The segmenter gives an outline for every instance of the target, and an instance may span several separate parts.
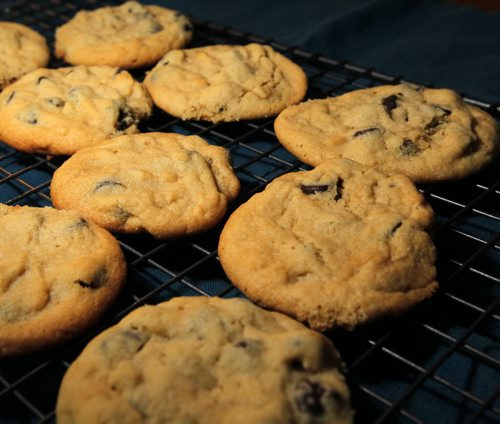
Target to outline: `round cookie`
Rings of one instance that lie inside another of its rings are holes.
[[[107,65],[125,68],[135,68],[154,64],[169,50],[180,48],[189,42],[192,36],[192,26],[187,18],[179,12],[158,6],[144,6],[133,0],[114,7],[104,7],[91,11],[80,11],[69,21],[56,29],[55,56],[75,65]]]
[[[92,67],[79,66],[57,69],[40,69],[26,75],[0,93],[0,139],[18,150],[29,152],[39,152],[57,155],[70,155],[82,148],[111,137],[138,132],[137,125],[139,121],[148,117],[152,109],[152,102],[143,85],[134,80],[128,72],[105,66],[96,66]]]
[[[38,68],[47,66],[50,58],[50,54],[44,37],[35,31],[26,26],[17,23],[0,21],[0,91],[6,86],[16,80],[23,75]]]
[[[305,95],[307,88],[307,77],[301,68],[284,56],[276,52],[269,46],[253,44],[242,46],[217,45],[183,50],[175,50],[166,54],[153,70],[148,73],[144,82],[156,105],[170,114],[183,119],[205,120],[213,122],[260,118],[276,115],[286,107],[299,102]]]
[[[485,112],[464,102],[457,93],[447,89],[427,89],[422,87],[406,85],[376,87],[355,91],[336,97],[310,101],[288,108],[279,115],[275,122],[275,131],[280,142],[291,152],[305,163],[315,166],[325,160],[333,158],[348,158],[369,166],[374,166],[384,171],[402,173],[408,176],[415,182],[429,182],[458,179],[477,171],[489,163],[498,151],[499,145],[498,126],[495,120]]]
[[[121,287],[126,274],[126,265],[117,241],[105,230],[85,220],[76,212],[60,211],[50,208],[14,207],[0,205],[0,306],[0,357],[29,352],[68,340],[91,326],[113,302]]]
[[[340,371],[341,361],[331,342],[324,336],[283,315],[263,310],[246,300],[193,297],[179,297],[155,306],[146,306],[132,312],[119,323],[92,340],[68,370],[62,382],[57,403],[56,414],[58,423],[188,423],[211,424],[289,423],[344,424],[352,422],[348,389]]]
[[[435,266],[435,248],[427,231],[433,220],[433,212],[410,180],[405,175],[387,175],[349,160],[342,159],[326,161],[311,171],[290,173],[276,179],[261,193],[255,195],[231,215],[222,232],[219,244],[220,261],[230,280],[249,297],[259,303],[308,323],[312,328],[323,330],[337,326],[349,328],[376,318],[401,312],[433,294],[437,288]]]
[[[240,187],[239,182],[231,167],[229,152],[220,147],[210,145],[198,136],[187,136],[171,133],[147,133],[118,137],[78,152],[64,163],[54,174],[51,186],[51,196],[55,207],[78,210],[83,216],[110,230],[131,233],[146,231],[158,239],[198,233],[213,227],[223,216],[226,211],[227,203],[237,197]]]

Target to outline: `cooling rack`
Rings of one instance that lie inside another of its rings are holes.
[[[483,172],[460,182],[418,186],[437,213],[435,240],[438,250],[438,274],[441,285],[438,294],[404,316],[351,331],[335,330],[327,333],[341,353],[348,369],[348,380],[358,423],[500,423],[500,162],[498,161]],[[157,241],[142,235],[117,237],[128,261],[129,275],[125,289],[114,306],[95,328],[68,344],[53,350],[26,357],[0,360],[0,422],[55,422],[54,408],[61,379],[69,365],[93,336],[120,319],[131,310],[145,303],[155,303],[180,295],[196,295],[230,297],[241,296],[224,275],[217,256],[217,245],[222,223],[208,233],[172,241]],[[212,125],[204,122],[182,122],[155,108],[152,118],[140,129],[144,132],[159,131],[200,135],[211,143],[230,149],[237,174],[242,183],[242,193],[230,208],[229,213],[275,178],[285,173],[309,168],[283,149],[278,143],[273,130],[273,119]],[[401,76],[391,76],[342,61],[331,59],[268,39],[193,18],[195,37],[191,45],[263,43],[269,44],[302,66],[309,78],[308,98],[320,98],[378,85],[406,82]],[[0,142],[0,201],[8,205],[51,206],[49,194],[51,176],[64,159],[20,153]],[[106,3],[89,0],[69,1],[52,0],[35,2],[21,1],[0,10],[0,19],[21,22],[43,33],[52,45],[54,28],[69,19],[80,8],[90,9]],[[498,119],[500,115],[500,104],[487,103],[465,95],[466,101],[488,111]],[[135,78],[142,79],[145,71],[136,71]]]

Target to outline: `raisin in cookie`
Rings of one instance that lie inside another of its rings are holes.
[[[231,215],[222,232],[219,245],[219,252],[221,263],[230,280],[249,297],[257,302],[306,322],[316,329],[322,330],[336,326],[349,328],[384,315],[395,314],[432,295],[437,288],[435,266],[435,248],[427,231],[433,220],[433,212],[410,180],[405,175],[387,175],[349,160],[343,159],[326,161],[311,171],[286,174],[270,183],[264,192],[255,195]]]
[[[118,324],[93,339],[68,370],[63,380],[58,398],[56,412],[58,423],[196,423],[200,424],[247,423],[287,423],[344,424],[352,422],[348,389],[341,373],[342,363],[331,342],[324,336],[281,314],[260,309],[246,300],[194,297],[179,297],[155,306],[146,306],[134,311]]]
[[[51,197],[56,208],[76,209],[85,217],[110,230],[135,233],[145,231],[157,238],[166,238],[196,233],[213,227],[224,215],[228,202],[234,199],[239,191],[239,182],[230,165],[228,152],[220,147],[210,145],[198,136],[186,136],[170,133],[147,133],[138,135],[122,136],[78,152],[63,164],[54,174],[51,187]]]
[[[494,119],[485,112],[464,102],[457,93],[447,89],[430,89],[407,85],[383,86],[351,92],[338,97],[309,101],[283,111],[275,122],[275,131],[280,142],[291,152],[304,162],[314,166],[329,158],[348,158],[369,166],[374,166],[386,171],[404,173],[416,182],[429,182],[462,178],[478,170],[489,163],[497,152],[499,147],[498,126]]]
[[[105,230],[85,220],[76,212],[60,211],[50,208],[12,207],[0,204],[0,306],[0,356],[24,353],[65,341],[86,329],[95,322],[110,305],[118,293],[125,277],[126,265],[117,241]]]
[[[136,2],[131,1],[115,7],[104,7],[91,11],[79,11],[69,22],[56,29],[55,56],[75,65],[107,65],[125,68],[133,68],[155,64],[166,52],[173,49],[180,48],[189,42],[192,36],[192,26],[187,18],[179,12],[154,5],[144,6]]]
[[[50,54],[44,37],[33,30],[21,24],[10,22],[0,22],[0,90],[20,77],[25,74],[41,67],[45,67],[49,63]]]
[[[307,88],[307,79],[302,69],[282,55],[274,51],[271,47],[257,44],[251,44],[244,46],[219,45],[183,50],[170,51],[146,77],[144,83],[157,106],[174,116],[184,119],[205,120],[215,122],[259,118],[276,115],[286,107],[299,102],[305,95]]]
[[[0,139],[18,150],[29,152],[41,152],[56,155],[69,155],[84,147],[114,136],[138,132],[137,125],[139,121],[148,117],[152,109],[151,99],[142,85],[134,80],[130,74],[117,68],[102,66],[89,67],[79,66],[57,69],[40,69],[26,75],[0,93]]]

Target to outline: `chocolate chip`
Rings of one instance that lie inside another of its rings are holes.
[[[82,280],[78,280],[76,281],[81,287],[95,289],[101,287],[105,281],[107,276],[107,272],[105,268],[102,268],[97,271],[89,282]]]
[[[430,122],[424,128],[427,133],[432,134],[436,131],[433,131],[440,125],[448,121],[447,120],[446,118],[451,114],[451,111],[442,107],[438,105],[431,105],[435,108],[438,109],[441,113],[442,114],[438,116],[434,116]]]
[[[120,332],[121,336],[127,339],[129,339],[135,342],[139,342],[139,344],[137,347],[137,351],[141,350],[144,345],[147,338],[142,332],[137,331],[133,329],[126,329]]]
[[[110,179],[108,180],[104,180],[96,183],[93,192],[95,192],[99,190],[104,188],[108,188],[116,186],[120,186],[125,187],[122,183],[116,180],[112,180]]]
[[[115,126],[118,131],[123,131],[130,127],[138,122],[138,120],[133,110],[127,105],[123,105],[119,110],[117,120]]]
[[[443,112],[443,116],[449,116],[452,112],[449,110],[439,105],[434,104],[432,105],[435,109],[436,108]]]
[[[183,30],[186,32],[191,32],[193,29],[192,25],[188,23],[184,24]]]
[[[437,129],[435,128],[443,123],[443,121],[441,117],[440,117],[433,117],[432,119],[424,128],[425,131],[431,134],[435,132],[432,130]]]
[[[471,155],[480,150],[481,144],[477,138],[471,138],[469,141],[469,143],[464,151],[464,154],[467,155]]]
[[[344,181],[343,179],[339,177],[337,180],[336,186],[336,190],[337,192],[334,198],[335,201],[337,201],[341,199],[342,198],[343,188],[344,188],[343,185]]]
[[[10,95],[6,101],[5,105],[6,103],[6,105],[10,103],[16,93],[14,90]]]
[[[89,222],[82,218],[69,226],[70,230],[78,230],[89,227]]]
[[[412,141],[408,139],[404,139],[402,144],[400,148],[402,155],[407,156],[414,156],[420,153],[420,149],[417,144],[416,144]]]
[[[52,98],[47,98],[46,101],[50,104],[58,108],[62,108],[65,104],[65,103],[61,98],[57,97],[50,97]]]
[[[35,112],[33,111],[28,111],[24,116],[24,121],[27,123],[32,125],[36,125],[38,122],[37,116]]]
[[[261,353],[263,347],[262,346],[262,342],[258,340],[252,339],[242,339],[244,340],[240,340],[233,345],[236,347],[242,349],[253,355],[256,355]]]
[[[303,380],[297,384],[296,389],[298,393],[295,398],[296,405],[301,412],[316,416],[320,416],[325,412],[325,408],[323,404],[323,398],[326,392],[326,390],[321,384],[307,380]]]
[[[113,212],[116,218],[117,218],[122,221],[127,221],[132,215],[132,214],[124,209],[120,206],[116,206]]]
[[[291,370],[298,371],[305,371],[305,369],[302,360],[299,358],[295,358],[289,361],[289,367]]]
[[[396,95],[391,95],[387,97],[383,99],[382,98],[382,103],[388,115],[392,118],[392,110],[398,107],[397,101],[398,99]]]
[[[108,356],[119,358],[125,358],[138,352],[143,348],[150,338],[152,336],[146,332],[135,330],[131,328],[127,328],[113,333],[101,341],[100,347],[103,351],[108,353]]]
[[[41,76],[37,79],[36,83],[37,87],[43,80],[49,80],[49,78],[45,76]]]
[[[402,226],[402,222],[398,222],[390,231],[389,235],[392,236],[393,236],[398,229]]]
[[[167,66],[169,63],[169,61],[165,61],[162,65],[163,66]]]
[[[150,32],[153,33],[157,33],[163,30],[163,26],[159,23],[155,21],[151,23]]]
[[[371,132],[381,131],[379,130],[381,129],[374,127],[370,128],[368,128],[360,130],[354,133],[353,136],[355,138]]]
[[[327,191],[330,187],[330,185],[307,185],[301,184],[300,187],[303,193],[307,195],[315,194],[315,193],[319,192],[323,192]]]

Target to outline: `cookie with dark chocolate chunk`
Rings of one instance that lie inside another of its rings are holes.
[[[91,11],[80,10],[72,19],[56,29],[55,56],[75,65],[103,65],[116,66],[127,69],[146,66],[154,64],[167,52],[174,49],[181,48],[189,42],[193,33],[193,28],[186,16],[173,10],[154,5],[143,5],[134,1],[130,1],[117,6],[102,7]]]
[[[168,133],[147,133],[135,135],[122,136],[79,151],[64,163],[54,174],[51,186],[51,197],[56,208],[78,210],[83,216],[109,230],[130,233],[147,232],[158,238],[168,238],[197,233],[211,228],[223,217],[228,203],[236,197],[239,191],[239,182],[231,167],[229,153],[223,148],[210,145],[199,137]]]
[[[275,121],[275,131],[280,142],[291,152],[306,163],[314,166],[327,159],[340,158],[349,158],[365,165],[373,166],[385,171],[403,173],[416,182],[429,182],[458,179],[473,173],[488,165],[499,151],[499,134],[497,122],[484,111],[464,102],[457,93],[447,89],[429,89],[408,85],[394,85],[358,90],[336,97],[318,100],[313,100],[290,107],[281,113]]]
[[[245,300],[196,297],[177,297],[167,302],[140,308],[132,312],[119,323],[93,339],[68,370],[63,380],[57,403],[56,414],[58,423],[188,423],[209,424],[232,423],[244,424],[267,423],[326,424],[347,424],[352,422],[353,414],[339,356],[331,342],[324,336],[281,314],[264,310]]]
[[[125,277],[126,265],[118,243],[107,231],[85,220],[78,213],[47,208],[13,207],[0,204],[0,357],[31,352],[63,342],[75,336],[91,326],[111,304],[119,292]]]
[[[409,178],[399,174],[387,174],[346,159],[324,161],[312,171],[289,173],[276,179],[261,193],[255,195],[230,216],[220,236],[219,255],[221,263],[229,279],[247,296],[258,303],[296,318],[319,330],[340,326],[348,328],[385,316],[401,313],[436,292],[435,248],[428,231],[433,221],[433,211]],[[321,410],[321,400],[329,395],[312,384],[304,383],[298,390],[306,398],[299,406],[304,409]]]
[[[40,69],[26,75],[0,93],[0,139],[20,151],[49,153],[55,155],[70,155],[82,148],[115,136],[138,132],[137,124],[148,117],[152,109],[152,102],[148,94],[141,84],[133,79],[129,72],[106,66],[79,66],[57,69]]]

